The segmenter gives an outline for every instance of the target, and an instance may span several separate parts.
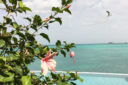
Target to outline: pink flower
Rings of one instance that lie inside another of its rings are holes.
[[[42,58],[41,63],[41,71],[43,76],[44,74],[44,76],[48,73],[48,69],[53,70],[51,71],[56,72],[55,66],[56,68],[56,62],[53,58],[57,53],[58,52],[53,52],[51,55],[51,48],[46,55],[45,58]]]
[[[71,5],[70,4],[65,7],[67,10]]]
[[[73,62],[75,63],[75,57],[74,59],[75,54],[72,50],[70,53],[70,57],[73,58]]]

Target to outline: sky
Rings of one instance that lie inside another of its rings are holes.
[[[112,42],[117,43],[124,42],[128,42],[128,16],[127,18],[128,13],[127,8],[128,10],[128,4],[127,6],[128,0],[74,0],[70,9],[72,11],[72,15],[70,15],[66,13],[60,15],[58,15],[62,17],[63,23],[61,26],[58,23],[50,24],[50,26],[49,30],[44,29],[40,31],[48,33],[49,36],[51,40],[51,43],[49,44],[54,44],[56,40],[66,41],[70,43],[71,42],[73,42],[77,44],[81,44],[98,43],[105,43]],[[32,15],[37,14],[41,15],[41,17],[45,19],[46,18],[51,14],[51,7],[54,6],[60,6],[60,0],[24,0],[25,4],[33,10],[33,12],[32,13],[28,13],[28,16],[34,16]],[[38,36],[37,38],[39,42],[48,44],[48,42],[44,40],[41,40],[41,37]],[[110,11],[111,12],[111,16],[108,17],[106,11]],[[25,22],[21,20],[20,22]],[[20,18],[17,19],[20,20]],[[22,16],[24,15],[19,15]]]

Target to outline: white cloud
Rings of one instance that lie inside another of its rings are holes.
[[[24,3],[34,11],[34,12],[39,13],[44,13],[48,12],[48,9],[50,12],[51,7],[56,6],[60,6],[60,2],[59,4],[60,0],[30,0],[32,1],[27,1]]]

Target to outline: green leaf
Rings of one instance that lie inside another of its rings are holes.
[[[68,0],[67,3],[67,4],[71,4],[72,2],[72,0]]]
[[[28,47],[30,46],[30,43],[26,43],[25,46]]]
[[[44,38],[49,42],[50,42],[50,40],[47,34],[43,33],[39,34]]]
[[[63,50],[61,50],[61,55],[62,53],[65,58],[66,56],[66,52]]]
[[[34,42],[35,40],[34,35],[33,35],[29,33],[25,33],[25,35],[29,41]]]
[[[31,9],[27,7],[23,7],[22,9],[26,11],[33,11]]]
[[[35,15],[33,20],[33,24],[34,24],[38,26],[42,25],[41,21],[42,21],[41,17],[39,15]]]
[[[16,5],[17,4],[17,0],[9,0],[9,2]]]
[[[61,41],[59,40],[57,40],[56,45],[58,47],[62,46],[61,45]]]
[[[25,7],[25,6],[22,1],[19,1],[19,7]]]
[[[17,28],[18,26],[19,25],[15,22],[12,23],[12,24],[14,28]]]
[[[21,38],[26,39],[26,37],[22,32],[18,31],[17,32],[17,36],[18,34]]]
[[[6,61],[6,58],[4,57],[0,57],[0,60]]]
[[[37,25],[33,24],[32,23],[31,28],[34,29],[35,31],[39,31],[37,29]]]
[[[63,9],[62,11],[61,8],[57,7],[53,7],[52,10],[53,11],[55,11],[59,13],[63,13]]]
[[[50,25],[46,24],[43,26],[47,29],[50,27],[48,26]]]
[[[0,39],[0,47],[3,47],[5,45],[5,41],[2,39]]]
[[[64,11],[70,14],[72,14],[70,10],[68,9],[64,9]]]
[[[32,11],[32,10],[24,5],[22,1],[19,1],[19,12],[23,13],[21,12],[25,11],[24,12],[28,11]]]
[[[2,74],[4,75],[0,75],[0,82],[12,82],[14,79],[14,74],[8,72],[6,73]],[[7,76],[4,76],[5,75]]]
[[[61,24],[60,25],[63,23],[62,22],[62,21],[60,17],[54,19]]]
[[[6,18],[6,23],[8,24],[12,22],[12,19],[8,18]]]
[[[8,8],[7,1],[6,0],[2,0],[3,4],[7,7],[5,8]]]
[[[31,18],[27,17],[23,18],[27,20],[30,22],[31,22]]]
[[[49,23],[52,23],[56,21],[54,21],[49,21]]]
[[[12,54],[10,54],[10,55],[5,57],[7,61],[14,61],[19,59],[19,56],[16,56]]]
[[[33,54],[34,54],[34,49],[30,47],[27,47],[28,51],[29,52]]]
[[[21,81],[22,81],[22,85],[32,85],[31,82],[31,77],[29,76],[22,76]]]
[[[17,40],[18,41],[16,37],[12,37],[13,40],[15,44],[17,44]]]
[[[22,75],[23,73],[23,68],[22,70],[21,66],[15,65],[17,66],[13,67],[16,73]]]
[[[65,0],[61,0],[62,5],[65,5],[66,3],[66,1]]]
[[[84,80],[78,76],[77,75],[77,79],[81,81],[79,82],[83,82]]]

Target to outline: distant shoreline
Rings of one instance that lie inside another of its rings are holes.
[[[106,44],[106,45],[119,44],[128,44],[128,43],[87,43],[85,44],[74,44],[77,45],[101,45]],[[48,44],[50,45],[46,44],[49,46],[55,46],[55,44]],[[64,45],[63,43],[62,45]]]

